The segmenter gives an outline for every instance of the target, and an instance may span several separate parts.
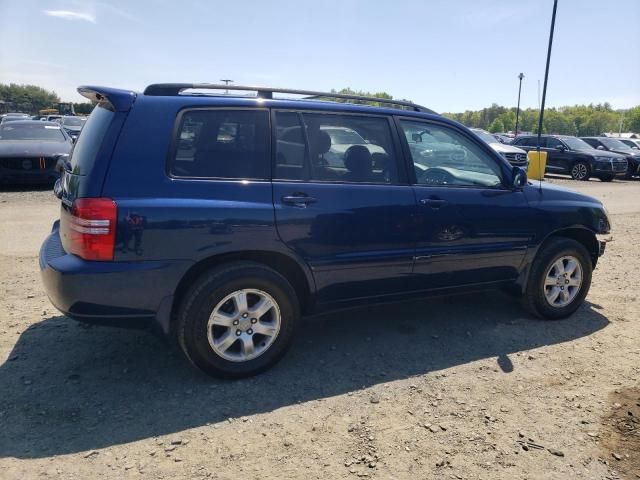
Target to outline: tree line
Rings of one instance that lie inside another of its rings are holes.
[[[546,109],[543,121],[543,133],[583,136],[599,135],[606,132],[633,132],[640,133],[640,105],[627,110],[616,110],[607,102],[601,104],[577,105]],[[34,85],[0,84],[0,106],[6,111],[18,111],[37,115],[39,110],[53,107],[61,100],[56,93]],[[469,127],[480,128],[493,132],[506,132],[515,130],[516,116],[516,107],[507,108],[493,103],[490,107],[475,111],[468,110],[460,113],[443,113],[442,115],[457,121]],[[535,109],[520,109],[518,121],[518,130],[537,132],[539,111]],[[331,93],[357,95],[389,99],[394,97],[385,92],[369,92],[347,88],[339,90],[332,89]],[[94,106],[89,102],[73,103],[77,114],[88,114]],[[384,106],[379,102],[367,101],[362,103],[378,106]],[[326,100],[349,101],[327,97]]]
[[[40,110],[51,108],[55,108],[55,105],[60,102],[60,98],[54,91],[50,91],[36,85],[6,84],[0,83],[0,113],[9,112],[19,112],[28,113],[34,115],[38,114]],[[94,106],[89,102],[82,102],[80,103],[73,103],[76,114],[89,114]]]
[[[635,132],[640,133],[640,105],[627,110],[614,110],[609,103],[598,104],[578,105],[545,109],[542,129],[543,133],[582,136],[595,136],[610,132]],[[494,104],[490,107],[475,111],[467,111],[460,113],[443,113],[444,116],[460,122],[469,127],[482,128],[493,133],[515,131],[516,115],[516,107],[507,108]],[[539,109],[520,109],[518,121],[518,131],[538,132]]]

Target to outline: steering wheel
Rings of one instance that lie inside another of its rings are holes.
[[[418,175],[417,174],[418,184],[437,185],[445,185],[454,183],[455,177],[445,169],[437,167],[432,167],[422,171],[417,171]]]

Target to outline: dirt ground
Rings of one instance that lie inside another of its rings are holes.
[[[550,180],[603,199],[612,217],[615,240],[597,266],[586,304],[568,320],[548,323],[527,318],[516,300],[500,292],[423,300],[340,312],[306,319],[288,356],[272,370],[255,378],[233,382],[214,380],[196,372],[173,347],[147,333],[81,325],[60,315],[49,303],[41,286],[36,252],[58,213],[58,204],[49,190],[0,190],[0,479],[98,479],[127,478],[262,479],[266,478],[343,479],[598,479],[640,479],[640,275],[640,181],[604,183]]]

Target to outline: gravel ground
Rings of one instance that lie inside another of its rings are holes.
[[[558,178],[550,180],[601,198],[612,215],[615,239],[595,271],[591,292],[582,308],[567,321],[545,322],[528,319],[516,300],[497,292],[367,307],[306,319],[293,348],[277,367],[259,377],[231,383],[207,378],[191,368],[175,348],[147,333],[81,325],[56,313],[41,288],[36,253],[60,208],[49,190],[0,190],[0,458],[0,479],[202,478],[409,479],[640,479],[640,310],[636,292],[639,284],[640,182],[575,182]]]

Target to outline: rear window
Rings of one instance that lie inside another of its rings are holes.
[[[98,152],[109,126],[114,116],[114,112],[98,105],[90,115],[74,147],[70,162],[72,174],[85,175],[89,173],[95,163]]]
[[[178,177],[214,178],[233,179],[250,179],[265,180],[269,178],[270,167],[269,148],[269,118],[267,110],[192,110],[184,112],[181,117],[173,155],[170,160],[170,175]]]

